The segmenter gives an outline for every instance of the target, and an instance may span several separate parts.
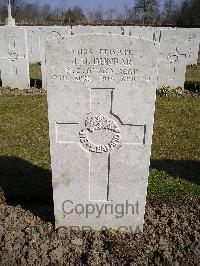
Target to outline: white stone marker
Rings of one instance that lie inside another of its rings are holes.
[[[184,87],[186,67],[187,63],[187,55],[188,49],[185,42],[184,36],[181,31],[176,30],[162,30],[159,37],[160,47],[159,69],[158,76],[159,78],[158,83],[158,87],[167,86],[174,88],[180,87]]]
[[[27,39],[28,47],[29,63],[33,64],[34,63],[41,62],[40,51],[40,40],[39,29],[36,27],[28,26],[30,27],[25,26],[27,27],[22,27],[25,28],[27,31]]]
[[[189,65],[193,64],[197,64],[198,54],[200,41],[200,37],[199,33],[197,29],[192,29],[193,28],[189,29],[179,29],[179,31],[181,31],[183,36],[184,36],[186,48],[187,48],[187,64]]]
[[[27,89],[30,87],[29,70],[28,56],[27,41],[27,34],[25,30],[16,26],[5,26],[1,27],[0,34],[0,65],[2,85],[3,87],[7,87],[23,89]]]
[[[155,31],[155,28],[151,27],[146,27],[130,26],[123,26],[125,35],[141,38],[151,40],[153,40]]]
[[[96,34],[94,33],[103,34],[115,34],[124,35],[123,27],[117,26],[82,26],[78,25],[80,26],[72,26],[71,28],[70,35],[85,34]]]
[[[53,178],[54,204],[56,227],[63,226],[75,226],[82,230],[88,227],[93,229],[112,228],[130,232],[143,227],[152,138],[156,94],[159,44],[148,40],[142,40],[132,37],[116,35],[96,34],[94,35],[76,35],[59,40],[59,43],[51,42],[47,43],[47,51],[46,55],[48,106],[51,152],[51,158]]]
[[[57,40],[61,38],[66,37],[69,35],[69,31],[68,27],[52,27],[47,26],[45,27],[41,27],[39,28],[40,42],[40,53],[41,63],[42,81],[42,85],[43,89],[46,89],[46,69],[45,56],[46,42],[50,40],[57,42]]]

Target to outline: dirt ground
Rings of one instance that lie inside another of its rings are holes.
[[[87,232],[70,231],[69,229],[65,228],[54,229],[53,210],[52,206],[8,206],[5,201],[2,194],[0,205],[0,265],[73,265],[151,265],[200,265],[200,198],[187,198],[189,199],[168,202],[148,200],[146,209],[144,233],[135,235],[116,232],[115,231]]]

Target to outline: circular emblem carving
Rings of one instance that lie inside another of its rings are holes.
[[[105,153],[117,149],[121,146],[120,142],[121,138],[120,129],[117,123],[109,117],[101,115],[93,115],[89,114],[85,122],[85,128],[80,131],[79,133],[80,143],[82,147],[90,152],[99,153]],[[91,134],[95,133],[95,131],[101,131],[99,130],[107,132],[110,131],[114,134],[113,135],[107,144],[100,144],[94,143],[90,140],[88,135]]]
[[[170,52],[167,58],[167,60],[171,63],[173,63],[178,62],[179,56],[177,53],[178,52]]]
[[[47,39],[50,40],[55,40],[59,38],[61,38],[61,37],[60,33],[56,32],[57,31],[52,31],[49,35]]]
[[[193,32],[194,33],[190,33],[189,36],[189,41],[190,41],[197,38],[196,34]]]
[[[13,61],[17,60],[18,56],[18,55],[17,51],[13,49],[9,49],[8,54],[9,54],[9,58],[12,62]]]
[[[34,31],[32,30],[27,30],[27,33],[28,37],[33,38],[34,36]]]

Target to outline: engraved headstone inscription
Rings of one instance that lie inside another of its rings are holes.
[[[53,177],[54,210],[55,214],[56,227],[63,226],[75,227],[81,229],[89,228],[93,229],[112,228],[118,230],[133,231],[139,228],[142,232],[143,226],[151,148],[157,81],[159,44],[152,41],[127,36],[103,34],[96,34],[92,35],[76,35],[61,39],[57,42],[48,41],[46,54],[48,109],[51,151],[51,161]]]
[[[30,87],[29,70],[28,56],[27,39],[27,34],[25,29],[20,28],[16,26],[5,26],[1,28],[0,35],[0,65],[2,84],[3,87],[7,87],[23,89],[27,89]]]

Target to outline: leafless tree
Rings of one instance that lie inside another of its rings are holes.
[[[137,15],[138,21],[139,19],[142,23],[142,25],[150,25],[148,24],[154,25],[157,23],[158,23],[160,17],[159,6],[159,1],[157,0],[136,0],[135,7],[134,6],[136,17]]]
[[[113,8],[109,8],[106,12],[106,18],[107,20],[111,20],[111,21],[115,18],[117,13],[116,11],[117,10]]]

